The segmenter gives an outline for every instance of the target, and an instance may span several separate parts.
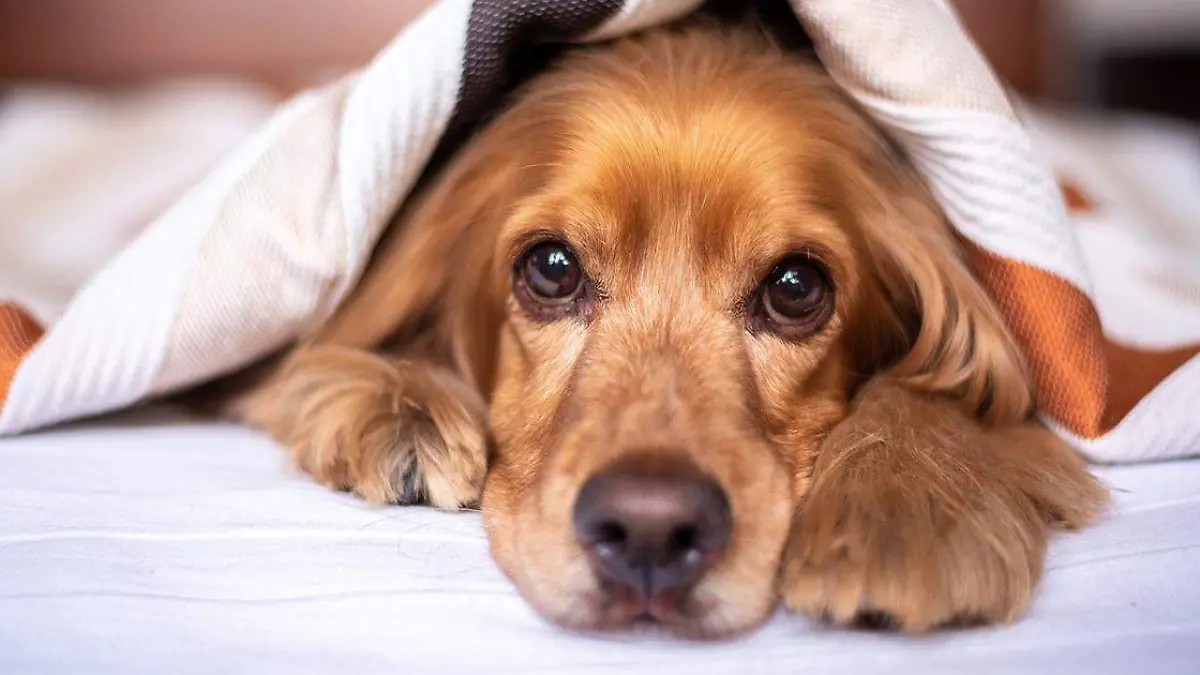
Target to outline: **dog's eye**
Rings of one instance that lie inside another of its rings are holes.
[[[567,299],[574,295],[581,285],[583,277],[581,269],[574,255],[566,245],[556,242],[546,242],[532,246],[524,255],[520,264],[521,279],[534,297],[544,301],[559,301]]]
[[[763,283],[760,292],[761,314],[770,326],[791,337],[801,337],[809,335],[821,328],[833,313],[833,288],[827,271],[821,263],[809,257],[797,255],[786,258],[776,265]]]
[[[570,247],[560,241],[544,241],[529,247],[517,260],[513,270],[513,289],[515,297],[530,316],[540,321],[551,321],[570,315],[591,316],[590,286],[580,263]]]

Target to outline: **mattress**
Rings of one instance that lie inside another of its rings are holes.
[[[418,507],[374,508],[348,495],[328,491],[286,467],[282,451],[266,437],[242,427],[194,421],[162,408],[0,442],[0,672],[5,673],[488,673],[861,673],[875,671],[973,673],[1200,673],[1200,461],[1099,468],[1096,472],[1115,489],[1115,508],[1097,527],[1054,538],[1043,583],[1026,618],[1010,626],[941,633],[919,638],[837,630],[782,613],[748,637],[728,642],[689,643],[652,632],[599,635],[569,634],[542,621],[523,601],[490,559],[478,513],[446,514]]]

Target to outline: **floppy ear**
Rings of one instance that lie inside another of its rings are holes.
[[[540,163],[533,148],[538,135],[529,116],[515,109],[481,132],[444,171],[425,186],[425,192],[397,215],[378,247],[360,283],[311,342],[315,344],[371,349],[383,347],[399,353],[413,353],[446,363],[487,396],[493,367],[495,338],[502,318],[508,271],[495,257],[495,243],[501,228],[517,200],[540,183]]]
[[[865,204],[859,218],[869,268],[863,310],[858,334],[869,336],[858,348],[859,372],[872,373],[885,369],[902,382],[917,390],[953,396],[987,422],[1006,424],[1025,419],[1031,413],[1032,391],[1023,354],[996,305],[973,275],[963,257],[961,247],[931,194],[909,169],[891,160],[888,167],[866,182],[858,204]]]

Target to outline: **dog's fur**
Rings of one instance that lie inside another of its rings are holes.
[[[555,70],[533,81],[395,221],[357,291],[314,340],[294,350],[234,407],[237,415],[272,432],[315,479],[384,504],[418,497],[451,510],[480,498],[494,555],[524,595],[547,617],[568,626],[592,628],[627,624],[636,611],[597,580],[570,528],[571,506],[583,482],[602,467],[627,456],[685,456],[723,486],[733,510],[733,536],[713,568],[662,620],[682,635],[719,637],[762,622],[780,595],[789,608],[847,623],[880,617],[914,632],[957,621],[1009,621],[1023,613],[1041,571],[1049,528],[1082,526],[1103,506],[1107,496],[1077,455],[1030,419],[1032,392],[1020,352],[997,309],[969,272],[935,203],[906,163],[818,66],[787,56],[749,30],[665,29],[569,55]],[[747,303],[777,260],[796,252],[821,260],[834,290],[831,318],[811,335],[786,337],[755,325]],[[514,291],[514,267],[528,244],[549,237],[570,244],[586,272],[590,290],[570,314],[551,319],[531,313]]]

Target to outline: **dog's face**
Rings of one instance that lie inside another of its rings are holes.
[[[883,140],[820,70],[753,41],[701,32],[661,33],[571,57],[560,71],[536,81],[466,150],[417,213],[429,226],[415,231],[398,268],[418,279],[438,280],[409,295],[441,298],[451,355],[489,398],[494,448],[482,505],[494,555],[525,596],[548,618],[578,628],[613,627],[648,617],[682,634],[708,636],[737,632],[761,622],[776,602],[776,574],[793,515],[803,497],[823,436],[846,415],[847,400],[860,380],[886,365],[932,391],[955,391],[968,403],[1011,417],[1027,405],[1009,346],[990,306],[958,260],[933,203]]]
[[[597,78],[593,88],[572,92],[571,112],[561,117],[545,183],[517,204],[500,233],[497,257],[510,285],[491,412],[497,450],[484,502],[495,552],[522,590],[543,612],[568,624],[586,627],[621,624],[645,615],[689,633],[721,633],[754,624],[770,609],[781,547],[822,433],[842,417],[852,366],[844,329],[857,308],[863,272],[853,235],[830,200],[841,188],[823,159],[837,149],[805,126],[803,106],[829,106],[824,82],[808,71],[789,72],[793,101],[772,102],[780,91],[752,90],[737,98],[711,82],[633,86]]]

